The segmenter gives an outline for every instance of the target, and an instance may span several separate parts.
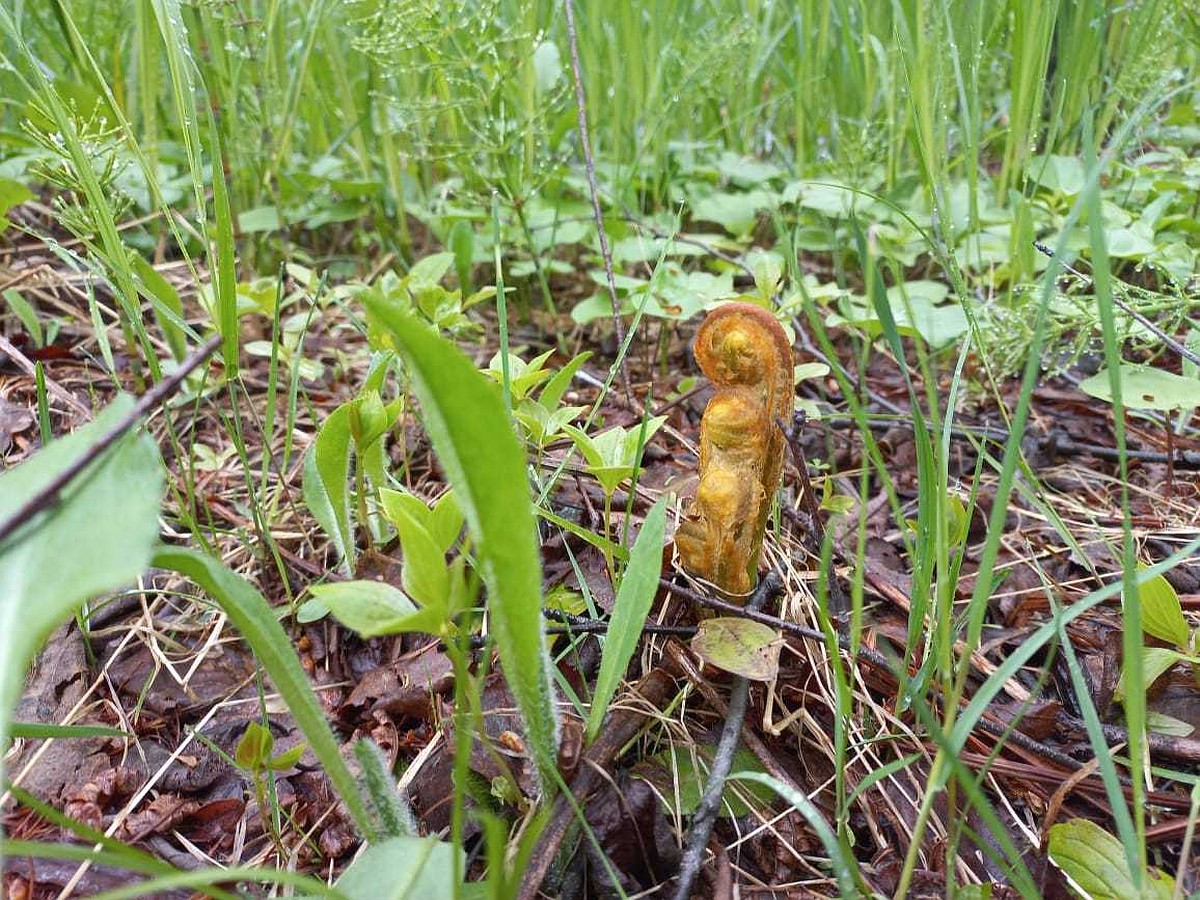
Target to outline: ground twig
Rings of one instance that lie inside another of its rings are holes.
[[[38,513],[52,505],[64,489],[149,412],[154,409],[176,392],[193,370],[197,367],[221,344],[220,335],[214,335],[168,377],[162,380],[140,398],[133,408],[44,487],[32,496],[14,513],[0,525],[0,544]]]
[[[720,809],[721,800],[742,729],[749,698],[749,680],[742,676],[734,676],[728,708],[721,734],[713,759],[703,797],[695,815],[689,840],[681,863],[679,877],[673,893],[673,900],[688,900],[700,870],[708,843]],[[784,585],[777,573],[771,571],[762,581],[746,605],[746,609],[756,611],[781,592]]]

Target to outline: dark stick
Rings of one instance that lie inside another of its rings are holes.
[[[544,629],[546,634],[607,634],[612,622],[606,619],[594,619],[565,612],[561,610],[544,608],[542,612],[544,618],[561,623],[564,627],[558,628],[552,627]],[[679,626],[644,623],[641,630],[642,634],[668,635],[688,638],[694,636],[697,631],[696,626]]]
[[[776,423],[785,437],[801,482],[802,494],[802,501],[816,531],[819,546],[825,542],[825,529],[818,502],[808,474],[805,456],[799,442],[799,436],[807,421],[807,415],[802,411],[795,411],[791,428],[786,427],[783,421],[777,417]]]
[[[719,812],[722,797],[744,721],[749,697],[749,680],[742,676],[735,676],[732,682],[730,699],[720,738],[713,759],[704,795],[695,815],[689,840],[681,863],[679,877],[672,896],[674,900],[688,900],[700,870],[708,843]],[[774,572],[770,572],[762,581],[747,604],[746,609],[756,611],[781,592],[783,588],[782,579]]]
[[[143,395],[132,409],[44,487],[30,498],[12,515],[0,525],[0,544],[34,516],[54,503],[62,490],[76,478],[120,438],[138,423],[140,419],[175,393],[189,374],[207,358],[221,343],[220,335],[214,335],[174,372]]]
[[[587,111],[578,46],[578,40],[575,22],[573,0],[563,0],[574,85],[576,96],[580,137],[591,198],[612,309],[612,314],[619,354],[625,345],[625,331],[620,311],[620,304],[617,294],[612,256],[608,241],[601,208],[593,154],[591,150]],[[625,394],[631,405],[636,400],[626,365],[621,358],[619,369]]]

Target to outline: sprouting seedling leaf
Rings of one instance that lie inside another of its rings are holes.
[[[351,453],[350,404],[344,404],[336,409],[323,424],[312,447],[306,457],[303,480],[303,495],[306,503],[317,521],[333,542],[343,563],[343,569],[347,574],[352,571],[356,548],[351,524],[350,497],[348,486]]]
[[[463,513],[476,555],[477,567],[488,590],[489,623],[496,640],[502,667],[525,726],[527,743],[539,773],[543,790],[551,790],[557,761],[559,714],[555,701],[550,657],[543,641],[541,609],[541,571],[533,509],[522,451],[500,398],[486,378],[450,342],[430,332],[420,321],[368,296],[367,309],[393,336],[422,409],[425,427]]]
[[[1162,574],[1158,574],[1139,585],[1138,592],[1142,607],[1142,629],[1148,634],[1170,643],[1179,648],[1187,648],[1190,630],[1183,614],[1180,599],[1174,588]]]
[[[584,457],[588,473],[597,479],[605,493],[611,495],[623,481],[632,477],[637,473],[640,461],[639,442],[648,440],[667,419],[663,416],[647,419],[644,439],[639,426],[626,429],[619,426],[614,426],[594,435],[590,435],[576,426],[564,425],[563,430],[569,434]]]
[[[251,721],[247,726],[235,749],[234,760],[240,768],[251,771],[257,771],[265,767],[269,762],[274,743],[274,738],[269,728],[256,721]]]
[[[339,622],[364,637],[370,637],[408,632],[439,634],[448,617],[446,606],[420,608],[402,591],[387,583],[365,580],[335,582],[311,587],[310,592]]]
[[[770,681],[778,672],[778,659],[781,642],[779,633],[762,623],[739,617],[717,617],[701,621],[691,644],[692,649],[706,662],[716,667],[755,681]]]

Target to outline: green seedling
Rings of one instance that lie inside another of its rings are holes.
[[[252,786],[263,826],[282,850],[282,825],[280,821],[274,779],[275,774],[294,768],[308,748],[302,743],[278,754],[274,753],[274,738],[268,726],[253,720],[247,726],[235,749],[233,760],[237,767],[247,774]]]
[[[459,337],[478,333],[479,327],[464,314],[470,307],[494,297],[496,293],[494,286],[488,286],[465,297],[461,289],[452,291],[442,286],[441,282],[455,262],[455,253],[443,252],[422,258],[402,277],[390,271],[383,274],[375,284],[361,288],[357,293],[362,302],[374,303],[398,313],[414,313],[432,329]],[[369,334],[373,345],[395,349],[390,334],[372,319]]]
[[[641,426],[627,429],[615,426],[593,436],[573,425],[564,425],[564,429],[584,457],[586,472],[598,480],[604,495],[604,538],[611,539],[611,508],[613,496],[621,483],[634,478],[641,473],[640,463],[642,451],[646,443],[666,420],[665,415],[648,419]],[[614,572],[612,554],[606,552],[606,562],[610,572]]]
[[[509,387],[513,404],[513,415],[527,439],[540,451],[561,434],[567,425],[585,411],[585,406],[560,406],[562,398],[575,374],[592,355],[590,351],[579,354],[555,373],[543,366],[554,351],[546,351],[527,364],[514,354],[509,354]],[[498,381],[503,381],[503,367],[498,353],[492,360],[486,373]],[[541,391],[534,396],[535,391],[540,385]]]

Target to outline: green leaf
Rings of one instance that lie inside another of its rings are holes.
[[[706,662],[716,667],[755,681],[769,681],[777,674],[780,643],[780,634],[764,624],[740,617],[716,617],[701,621],[698,630],[691,643],[692,649]]]
[[[666,498],[661,498],[647,515],[633,548],[617,593],[592,700],[587,726],[588,742],[593,741],[598,733],[609,705],[638,645],[646,618],[655,597],[662,568],[663,539],[666,516]]]
[[[1086,181],[1084,164],[1079,158],[1053,154],[1034,158],[1029,161],[1028,168],[1029,177],[1036,183],[1050,191],[1070,196],[1080,193]]]
[[[355,544],[350,511],[350,496],[347,484],[349,476],[352,437],[350,427],[351,403],[339,407],[326,419],[305,459],[302,491],[305,501],[317,521],[333,542],[343,563],[343,570],[348,574],[353,571]]]
[[[577,355],[561,368],[547,381],[538,398],[538,403],[548,410],[553,410],[558,407],[560,400],[576,374],[592,355],[592,351],[586,351]]]
[[[441,252],[426,256],[415,263],[404,278],[403,281],[410,291],[414,292],[439,285],[455,261],[455,256],[453,252]]]
[[[444,609],[448,601],[449,587],[449,575],[444,553],[438,546],[422,522],[403,504],[395,504],[385,509],[387,516],[397,528],[403,553],[402,583],[406,593],[424,606]],[[420,503],[425,519],[429,519],[429,510]]]
[[[524,455],[501,400],[487,379],[448,341],[429,332],[420,322],[369,297],[367,307],[394,335],[422,407],[426,430],[463,512],[476,552],[477,566],[488,589],[489,622],[496,638],[503,670],[522,717],[531,754],[541,775],[543,790],[550,791],[556,768],[560,718],[555,703],[550,657],[543,641],[541,614],[541,569],[533,510],[526,476]]]
[[[1148,691],[1154,681],[1170,670],[1177,663],[1187,658],[1184,654],[1172,649],[1149,647],[1144,647],[1142,651],[1142,661],[1143,683]],[[1114,698],[1120,701],[1126,697],[1126,677],[1123,669],[1115,690]]]
[[[278,772],[283,772],[295,767],[303,756],[307,749],[305,744],[301,743],[296,745],[281,753],[269,759],[268,765],[271,770]]]
[[[1169,411],[1200,406],[1200,380],[1173,374],[1150,366],[1122,363],[1118,370],[1122,402],[1126,406],[1131,408]],[[1079,388],[1087,394],[1110,403],[1113,399],[1109,369],[1103,370],[1079,383]]]
[[[438,634],[447,617],[444,605],[440,608],[421,609],[403,592],[391,585],[379,581],[357,580],[330,583],[311,587],[309,592],[344,625],[364,637],[417,631]]]
[[[239,339],[233,218],[227,175],[221,161],[225,159],[220,132],[214,119],[210,119],[210,159],[214,160],[211,173],[215,225],[216,229],[212,280],[217,313],[216,327],[222,336],[222,355],[227,378],[234,378],[238,371],[238,357]]]
[[[743,235],[749,233],[756,223],[759,210],[772,208],[776,202],[775,194],[762,190],[754,190],[744,193],[715,193],[692,202],[691,212],[693,220],[712,222],[720,225],[733,235]]]
[[[338,740],[330,729],[325,712],[315,696],[290,640],[264,597],[249,583],[214,558],[189,548],[163,546],[154,556],[153,565],[182,574],[194,581],[219,605],[249,645],[296,722],[360,831],[369,838],[375,835],[375,826],[354,777],[342,757]]]
[[[1163,575],[1158,574],[1139,585],[1138,593],[1142,606],[1142,627],[1146,633],[1172,644],[1180,648],[1187,648],[1190,630],[1183,614],[1180,600],[1174,588]]]
[[[432,506],[426,525],[430,534],[436,545],[442,553],[447,552],[457,540],[465,522],[465,518],[452,489],[442,495]]]
[[[464,867],[465,854],[448,843],[432,838],[399,836],[371,845],[353,862],[335,883],[336,889],[350,900],[453,900],[456,896],[454,875]],[[456,863],[455,854],[460,857]]]
[[[1170,900],[1174,891],[1174,879],[1155,870],[1146,874],[1139,892],[1128,868],[1124,849],[1117,839],[1089,819],[1076,818],[1050,827],[1048,854],[1053,863],[1059,867],[1075,889],[1093,900],[1127,900],[1134,897],[1143,900]]]
[[[7,211],[33,198],[32,192],[24,185],[19,182],[6,178],[0,178],[0,235],[4,232],[11,223],[6,217]]]
[[[27,666],[54,629],[91,597],[132,582],[147,567],[158,537],[158,518],[163,488],[161,462],[156,446],[148,436],[130,430],[59,493],[58,502],[38,514],[0,544],[0,629],[5,649],[0,655],[0,746],[4,745],[8,717],[19,696]],[[30,498],[77,461],[106,432],[134,407],[132,399],[122,394],[89,424],[45,447],[27,461],[0,475],[0,522],[9,520]]]
[[[285,225],[284,220],[277,205],[265,205],[242,211],[237,217],[240,232],[244,234],[250,234],[272,232],[282,229]]]
[[[253,771],[263,768],[269,760],[274,743],[274,739],[268,727],[256,721],[251,721],[247,726],[235,749],[234,760],[240,768]]]

